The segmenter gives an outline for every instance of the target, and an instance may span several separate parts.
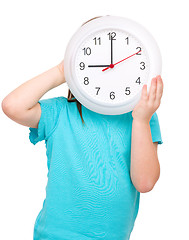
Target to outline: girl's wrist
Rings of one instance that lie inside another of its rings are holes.
[[[136,109],[135,111],[135,108],[132,112],[132,114],[133,120],[134,120],[138,122],[145,123],[149,123],[152,116],[154,112],[154,110],[152,109],[146,109],[140,108],[142,109]]]
[[[59,64],[55,66],[56,70],[57,70],[58,76],[55,83],[55,87],[56,87],[66,82],[64,75],[64,72],[60,65],[61,64]]]

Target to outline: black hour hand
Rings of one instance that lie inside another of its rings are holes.
[[[88,65],[88,67],[109,67],[109,65]]]

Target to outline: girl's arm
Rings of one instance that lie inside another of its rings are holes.
[[[147,94],[147,85],[143,86],[141,98],[139,102],[135,107],[132,113],[133,118],[132,129],[131,154],[131,169],[130,173],[131,175],[131,179],[136,189],[140,192],[146,192],[151,191],[158,179],[160,174],[160,167],[157,154],[157,143],[153,143],[152,141],[150,125],[149,123],[152,116],[159,106],[163,91],[163,83],[161,78],[162,77],[158,76],[152,79],[149,94]]]
[[[3,99],[2,104],[2,108],[5,114],[10,118],[18,123],[29,127],[33,127],[37,128],[41,112],[41,110],[38,101],[45,93],[54,88],[65,82],[64,73],[63,61],[56,66],[55,66],[43,73],[27,81],[18,87],[10,93]]]

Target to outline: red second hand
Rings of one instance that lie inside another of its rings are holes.
[[[112,65],[108,67],[103,69],[102,71],[104,71],[110,68],[112,68],[117,64],[135,55],[139,53],[140,51],[141,53],[141,50],[137,52],[122,60],[114,64],[110,64]]]

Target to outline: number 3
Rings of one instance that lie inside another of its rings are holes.
[[[145,63],[143,62],[139,63],[142,64],[142,68],[140,67],[141,70],[144,70],[145,68]]]

